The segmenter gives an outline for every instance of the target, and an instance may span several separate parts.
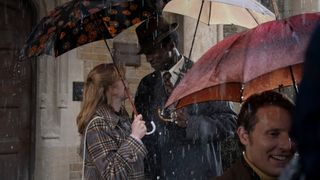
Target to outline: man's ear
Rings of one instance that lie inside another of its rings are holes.
[[[249,144],[249,134],[245,129],[243,126],[241,126],[237,129],[237,133],[241,143],[242,144],[245,146]]]

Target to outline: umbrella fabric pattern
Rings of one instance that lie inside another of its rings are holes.
[[[238,33],[226,38],[208,50],[193,66],[178,85],[173,91],[166,104],[167,106],[176,102],[178,108],[193,103],[202,102],[210,100],[228,100],[237,102],[241,102],[252,94],[274,89],[283,86],[292,85],[294,76],[296,81],[300,81],[302,73],[302,65],[304,58],[305,50],[310,40],[311,35],[315,28],[320,22],[320,13],[311,13],[293,16],[287,19],[268,22],[260,25],[253,29]]]
[[[275,15],[269,10],[261,4],[253,0],[204,0],[203,8],[201,14],[200,21],[208,25],[219,24],[233,24],[238,25],[243,27],[252,28],[260,24],[268,21],[275,20]],[[183,15],[198,19],[199,14],[201,7],[201,0],[171,0],[163,9],[164,12],[169,12]]]
[[[43,54],[53,54],[52,49],[54,47],[54,54],[56,57],[79,46],[105,38],[108,39],[113,38],[127,28],[142,21],[157,12],[156,10],[147,3],[142,0],[79,0],[74,0],[55,8],[49,15],[41,19],[39,23],[37,24],[28,38],[21,52],[23,57],[29,58]]]

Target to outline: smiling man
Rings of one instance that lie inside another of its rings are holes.
[[[272,91],[268,91],[263,93],[254,95],[247,99],[247,101],[242,105],[237,124],[237,133],[241,144],[244,150],[242,159],[237,162],[218,179],[239,180],[268,180],[277,179],[281,172],[292,158],[294,154],[294,145],[290,138],[289,133],[291,126],[291,112],[294,106],[292,102],[280,94]]]

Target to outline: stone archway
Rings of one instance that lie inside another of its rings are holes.
[[[30,1],[12,0],[8,1],[0,1],[0,58],[1,56],[0,65],[0,136],[0,179],[15,179],[24,180],[31,179],[34,161],[34,134],[32,134],[34,126],[35,96],[35,72],[31,69],[35,69],[35,64],[31,61],[20,62],[18,59],[19,55],[19,51],[23,44],[27,35],[31,30],[34,17],[34,9]]]

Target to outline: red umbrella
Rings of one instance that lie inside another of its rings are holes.
[[[315,28],[320,22],[320,13],[311,13],[293,16],[287,19],[271,21],[260,25],[255,28],[231,36],[218,43],[207,51],[194,65],[174,90],[168,100],[166,106],[176,103],[177,108],[193,103],[202,102],[210,100],[228,100],[237,102],[241,102],[252,94],[277,88],[280,86],[287,86],[292,84],[296,81],[300,81],[302,72],[301,68],[304,58],[305,50],[309,42],[311,35]]]

